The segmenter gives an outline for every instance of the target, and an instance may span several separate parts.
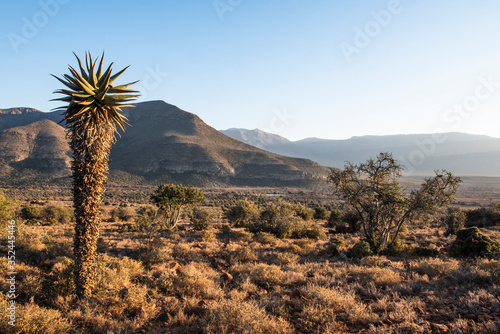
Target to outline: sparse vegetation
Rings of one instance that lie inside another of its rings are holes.
[[[454,200],[460,179],[446,171],[436,172],[436,177],[425,180],[419,190],[413,190],[407,195],[398,183],[403,167],[394,159],[390,153],[380,153],[376,159],[370,159],[365,163],[357,165],[347,163],[344,170],[331,169],[329,180],[337,191],[343,196],[359,217],[365,238],[370,244],[372,250],[381,251],[397,240],[399,234],[405,223],[421,214],[428,214],[440,207],[446,206]]]
[[[335,220],[345,225],[347,232],[332,233],[328,221],[306,221],[296,215],[295,202],[310,208],[318,207],[318,202],[310,199],[311,194],[305,195],[259,203],[259,214],[245,223],[228,223],[219,206],[213,205],[213,194],[209,204],[200,208],[214,213],[208,225],[202,213],[199,229],[193,220],[198,209],[186,210],[187,214],[179,220],[175,231],[162,229],[163,218],[158,207],[117,197],[105,204],[105,212],[122,207],[134,213],[128,221],[119,216],[116,221],[104,221],[100,233],[96,280],[92,298],[78,302],[73,295],[76,287],[74,272],[75,260],[71,253],[73,223],[26,225],[26,219],[16,216],[18,253],[17,278],[19,332],[104,333],[108,332],[195,333],[360,333],[432,333],[436,332],[493,333],[498,332],[499,278],[500,263],[495,252],[472,259],[450,256],[458,237],[446,234],[447,227],[435,216],[433,222],[426,225],[412,222],[394,245],[375,255],[362,230],[352,233],[343,219],[348,211],[337,203],[333,206]],[[24,201],[17,204],[12,199],[6,199],[10,204],[10,216],[19,215],[23,206],[39,207],[41,214],[47,207],[64,205],[48,201],[38,202]],[[473,240],[494,240],[500,238],[500,231],[494,227],[479,229],[481,235],[472,232]],[[287,235],[265,232],[261,226],[281,226],[293,228]],[[0,260],[0,275],[5,276],[8,270],[7,260],[4,255]],[[234,196],[226,203],[228,208],[238,205],[242,199]],[[308,237],[307,227],[322,237]],[[4,317],[0,321],[0,332],[8,326]],[[3,292],[8,289],[5,281],[0,283]]]
[[[164,217],[164,228],[171,230],[176,227],[181,215],[183,209],[190,206],[203,202],[205,199],[203,192],[192,186],[185,187],[181,185],[169,184],[160,184],[151,195],[151,202],[157,206]]]

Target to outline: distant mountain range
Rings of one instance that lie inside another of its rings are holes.
[[[271,153],[226,136],[204,123],[199,117],[162,101],[151,101],[136,104],[134,108],[124,108],[123,112],[132,126],[126,129],[111,150],[110,163],[110,180],[124,184],[135,182],[150,184],[162,182],[178,182],[200,186],[215,185],[260,186],[291,186],[308,187],[327,175],[328,169],[310,160],[298,158],[292,158]],[[31,108],[13,108],[0,111],[0,176],[4,184],[14,179],[31,175],[35,178],[68,179],[70,172],[71,153],[64,128],[58,124],[62,117],[59,113],[45,113]]]
[[[464,133],[426,134],[371,136],[352,137],[346,140],[330,140],[315,138],[309,138],[297,141],[290,141],[280,136],[266,133],[260,130],[232,129],[220,131],[233,138],[277,154],[309,159],[326,166],[342,168],[346,161],[357,163],[365,161],[371,157],[375,157],[381,152],[390,152],[406,167],[404,173],[414,175],[431,175],[436,169],[446,169],[457,175],[488,176],[500,176],[500,139],[481,135],[473,135]]]

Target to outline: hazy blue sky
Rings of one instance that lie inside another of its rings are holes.
[[[27,106],[47,111],[59,105],[49,101],[60,84],[48,74],[67,74],[67,64],[76,65],[72,50],[81,56],[88,49],[96,55],[106,50],[106,60],[115,62],[115,69],[132,65],[121,82],[140,79],[141,101],[160,99],[200,116],[208,124],[218,129],[233,127],[258,128],[279,134],[293,140],[309,137],[340,139],[358,135],[372,135],[458,131],[500,137],[500,0],[455,1],[407,0],[396,1],[360,0],[186,0],[140,1],[52,0],[30,1],[1,1],[0,40],[0,108]]]

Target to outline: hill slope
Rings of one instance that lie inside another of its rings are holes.
[[[111,150],[110,176],[126,174],[139,177],[147,183],[168,182],[180,182],[201,185],[215,185],[220,184],[263,186],[307,186],[326,175],[328,169],[308,160],[286,157],[264,151],[226,136],[206,124],[197,116],[161,101],[137,103],[135,108],[125,108],[123,111],[132,126],[126,129]],[[6,129],[0,133],[0,156],[6,171],[18,171],[22,169],[38,170],[51,175],[69,175],[70,154],[63,127],[49,120],[62,117],[53,113],[43,113],[26,108],[7,120],[12,123],[28,125]],[[31,119],[44,117],[48,119],[28,123]]]

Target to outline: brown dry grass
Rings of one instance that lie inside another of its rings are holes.
[[[409,229],[403,242],[409,245],[439,249],[440,255],[435,258],[421,258],[407,254],[395,256],[371,256],[357,260],[327,253],[329,240],[279,239],[267,233],[252,234],[241,228],[232,228],[228,242],[223,220],[207,231],[194,231],[186,220],[177,232],[160,234],[150,253],[143,248],[147,235],[142,232],[127,232],[122,227],[126,222],[105,222],[102,227],[98,274],[93,298],[79,303],[73,297],[70,275],[71,263],[72,226],[67,225],[36,227],[27,227],[19,238],[18,289],[18,333],[330,333],[494,333],[500,330],[500,261],[496,259],[458,260],[449,258],[445,250],[454,238],[444,236],[444,228]],[[6,322],[6,296],[0,294],[0,332],[8,333],[11,329]],[[341,235],[348,249],[360,240],[360,235]],[[0,259],[0,275],[5,276],[8,270],[6,259],[3,255]],[[500,239],[499,230],[491,229],[485,232]],[[6,281],[0,281],[2,291],[7,289]],[[316,223],[326,231],[322,221]]]

